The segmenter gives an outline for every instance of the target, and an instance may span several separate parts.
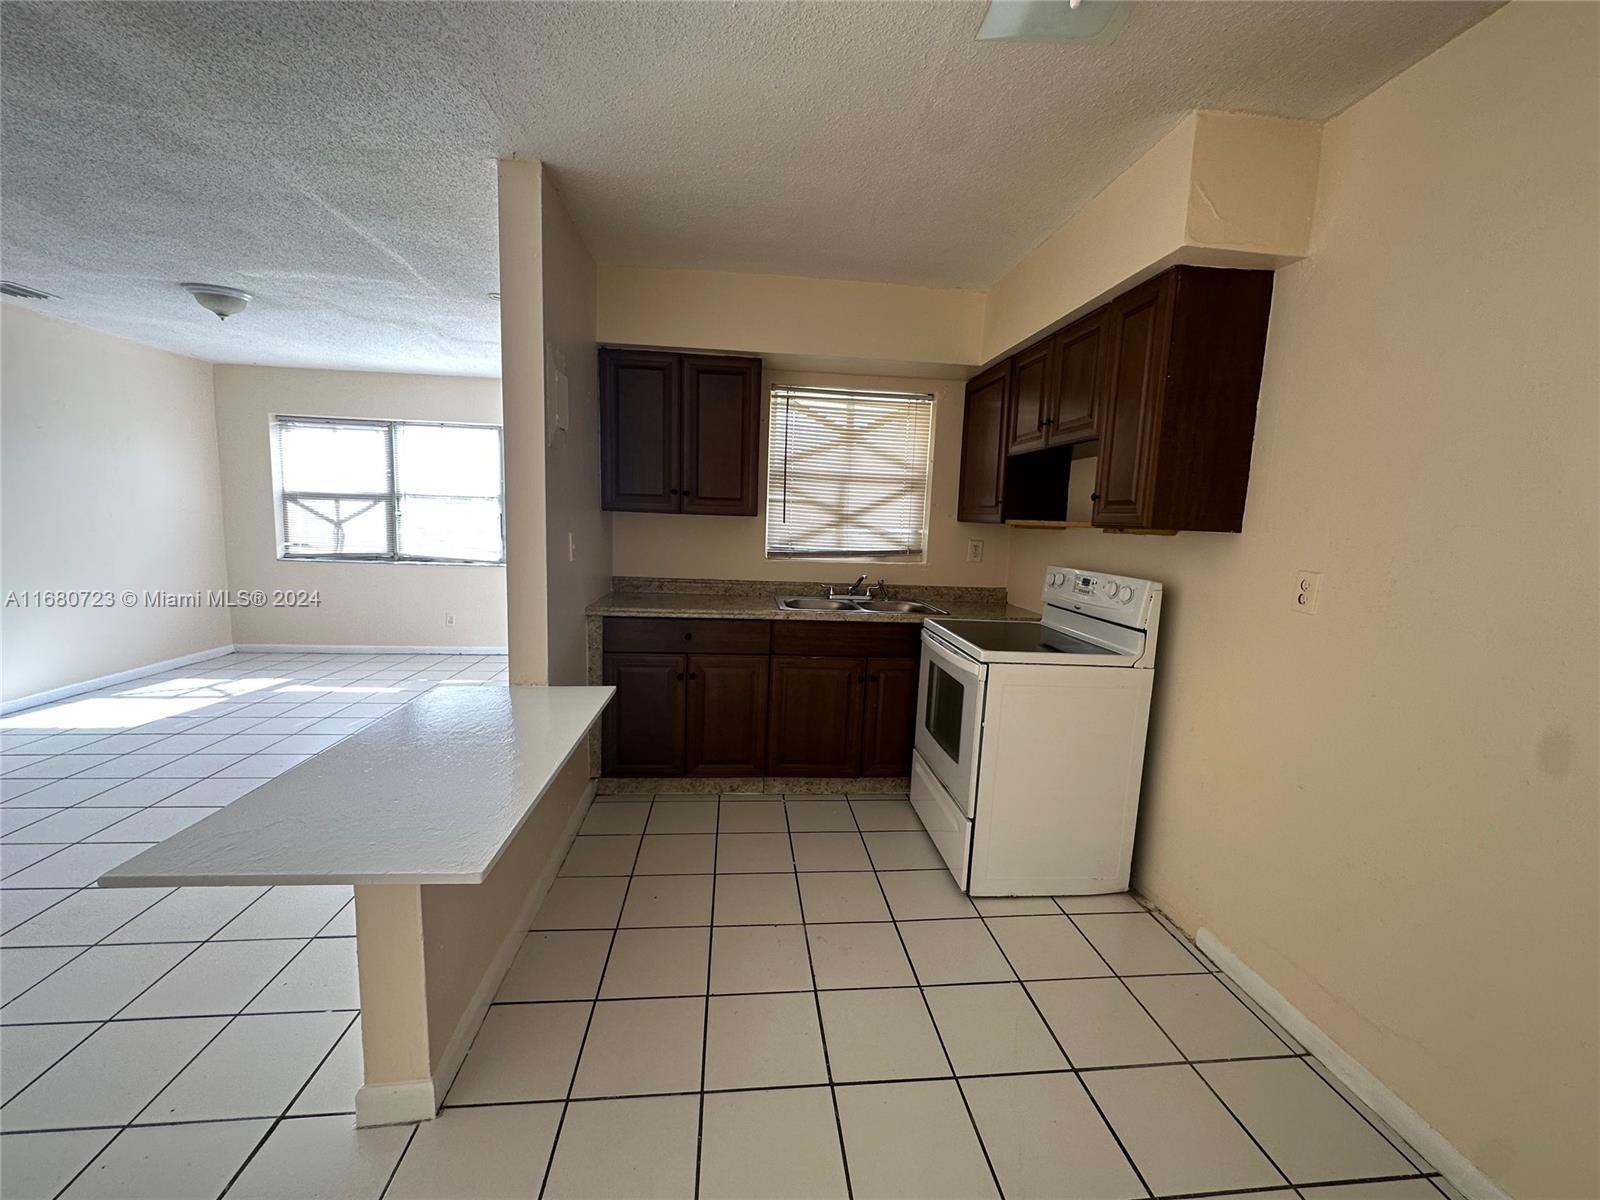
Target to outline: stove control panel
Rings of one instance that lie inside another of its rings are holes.
[[[1050,567],[1045,574],[1043,596],[1044,604],[1100,617],[1139,628],[1145,626],[1153,600],[1159,597],[1161,585],[1152,581],[1072,568]]]

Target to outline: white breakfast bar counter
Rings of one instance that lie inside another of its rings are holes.
[[[593,795],[586,742],[614,688],[444,684],[103,875],[105,887],[351,884],[355,889],[365,1080],[356,1104],[359,1125],[421,1119],[434,1113]]]

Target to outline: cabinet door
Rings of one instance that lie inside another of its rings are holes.
[[[1050,440],[1055,381],[1052,366],[1052,343],[1047,340],[1013,356],[1011,363],[1008,453],[1013,455],[1044,448]]]
[[[1101,310],[1061,331],[1054,339],[1052,410],[1047,416],[1048,440],[1051,445],[1066,445],[1091,440],[1099,436],[1099,408],[1104,389],[1104,356],[1102,352],[1105,313]]]
[[[1093,514],[1094,525],[1123,527],[1149,527],[1150,518],[1152,462],[1159,411],[1171,301],[1171,276],[1166,275],[1139,287],[1110,305],[1106,321],[1106,347],[1110,357]]]
[[[957,515],[959,521],[1002,523],[1007,439],[1009,362],[1004,362],[973,378],[967,385],[963,427]]]
[[[761,418],[760,359],[687,355],[682,361],[683,458],[683,512],[714,515],[757,515],[758,462]]]
[[[603,349],[600,353],[600,384],[602,508],[615,511],[674,512],[681,508],[680,456],[680,361],[677,355],[662,352]]]
[[[768,748],[768,774],[779,776],[856,777],[860,762],[861,703],[866,660],[851,658],[801,657],[774,656],[771,661],[772,674]]]
[[[687,658],[688,676],[687,711],[687,774],[694,776],[759,776],[764,772],[767,729],[768,661],[767,656],[692,655]]]
[[[604,770],[609,774],[641,776],[679,776],[685,772],[685,740],[686,658],[682,655],[648,654],[605,654],[603,662],[603,681],[618,690],[606,708],[602,740]]]
[[[860,775],[865,776],[909,776],[915,727],[915,712],[919,663],[917,659],[875,659],[868,659]]]

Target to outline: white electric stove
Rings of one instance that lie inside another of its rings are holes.
[[[925,623],[911,783],[911,801],[960,887],[977,896],[1093,894],[1127,889],[1139,799],[1162,593],[1161,583],[1069,568],[1051,567],[1044,578],[1042,619],[1037,622],[930,620]]]

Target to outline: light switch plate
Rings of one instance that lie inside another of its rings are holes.
[[[1296,611],[1310,615],[1317,613],[1319,598],[1321,573],[1312,571],[1300,571],[1295,574],[1293,600]]]
[[[983,552],[984,544],[982,539],[969,539],[967,543],[967,549],[966,560],[969,562],[981,562],[983,557]]]

